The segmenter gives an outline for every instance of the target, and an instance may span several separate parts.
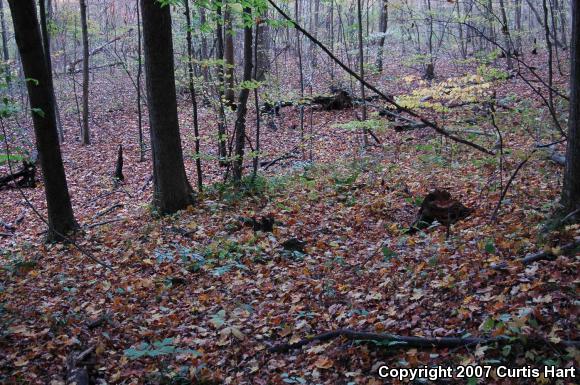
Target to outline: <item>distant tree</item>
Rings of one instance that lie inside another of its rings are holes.
[[[53,95],[53,85],[48,69],[34,0],[9,0],[17,46],[19,50],[24,74],[27,79],[27,86],[36,140],[45,186],[49,227],[47,237],[48,241],[58,241],[77,227],[72,208],[59,144],[56,121]]]
[[[225,82],[225,97],[227,105],[231,108],[235,110],[235,96],[234,83],[235,65],[234,40],[233,19],[229,5],[226,4],[224,12],[225,36],[224,40]]]
[[[82,123],[82,143],[86,145],[90,144],[89,119],[89,52],[88,28],[87,21],[87,7],[86,0],[80,0],[81,25],[83,48],[83,80],[82,89],[83,93],[82,102],[83,106]]]
[[[569,123],[567,139],[567,151],[562,199],[563,206],[568,213],[580,209],[580,5],[578,1],[572,1],[572,19],[571,56],[570,93],[570,104]],[[580,215],[576,215],[577,219]]]
[[[153,0],[141,0],[141,5],[143,29],[145,66],[153,165],[154,196],[153,203],[160,214],[170,214],[182,209],[193,203],[193,192],[186,175],[183,159],[177,111],[174,58],[170,7]]]
[[[243,80],[245,84],[240,92],[238,103],[237,114],[235,125],[235,155],[233,167],[233,180],[237,183],[241,182],[243,167],[243,161],[245,148],[246,126],[247,104],[249,96],[250,90],[247,83],[252,80],[253,56],[253,50],[252,27],[247,20],[251,20],[251,9],[246,7],[243,12],[250,17],[245,21],[244,34],[244,61]]]
[[[383,0],[380,4],[381,10],[380,8],[379,29],[380,36],[378,40],[378,46],[376,64],[377,70],[382,73],[383,69],[383,60],[384,46],[386,38],[386,34],[388,26],[388,8],[389,4],[388,0]]]

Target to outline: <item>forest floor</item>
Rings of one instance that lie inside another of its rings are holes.
[[[529,253],[580,237],[580,226],[570,226],[549,232],[541,232],[553,214],[560,190],[562,169],[537,150],[514,179],[496,221],[489,220],[507,180],[536,145],[528,133],[549,125],[547,116],[540,115],[539,103],[522,81],[476,78],[473,70],[452,80],[436,79],[431,86],[407,74],[381,80],[381,85],[418,103],[424,113],[448,124],[486,132],[466,136],[491,149],[498,141],[482,101],[493,92],[500,105],[495,116],[504,143],[503,174],[499,172],[499,159],[444,140],[427,128],[395,134],[388,121],[373,128],[383,144],[360,151],[361,135],[351,127],[357,110],[305,112],[307,131],[313,138],[305,147],[305,160],[281,162],[238,192],[221,182],[223,171],[212,161],[204,161],[206,189],[193,207],[171,217],[155,218],[151,213],[150,159],[139,163],[135,111],[106,105],[116,96],[106,95],[92,113],[93,143],[87,148],[70,139],[62,147],[76,216],[84,231],[75,238],[81,248],[113,269],[105,269],[72,245],[47,245],[40,240],[45,228],[16,189],[1,191],[0,221],[10,223],[21,217],[13,235],[0,237],[0,383],[63,384],[68,355],[94,346],[92,376],[110,383],[184,384],[193,379],[200,384],[385,384],[377,375],[378,366],[404,367],[482,364],[516,366],[579,366],[578,351],[556,347],[560,340],[577,340],[577,257],[561,255],[556,260],[524,266],[517,260]],[[271,346],[342,328],[423,337],[508,335],[515,338],[509,344],[423,350],[364,343],[338,338],[284,353],[269,352]],[[444,188],[475,212],[449,229],[436,227],[411,235],[405,232],[415,218],[421,199],[434,188]],[[265,159],[275,159],[299,145],[298,110],[284,108],[275,131],[263,124]],[[185,100],[180,105],[184,150],[190,181],[195,182],[190,106]],[[118,145],[122,143],[125,150],[125,181],[117,187],[111,179]],[[203,149],[215,148],[213,114],[202,110]],[[254,231],[244,219],[264,216],[276,218],[273,232]],[[22,191],[37,209],[45,212],[42,184]],[[447,110],[432,104],[449,94],[466,105]],[[520,342],[526,336],[543,338],[549,343],[529,348]],[[285,250],[284,241],[295,238],[306,244],[302,251]],[[68,138],[76,131],[76,117],[65,111]],[[480,383],[515,384],[518,380],[491,378]],[[491,264],[507,261],[505,270],[493,269]],[[540,377],[521,384],[554,382]],[[449,382],[476,384],[476,379],[458,379]]]

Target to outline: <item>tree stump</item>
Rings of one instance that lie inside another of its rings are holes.
[[[414,233],[429,226],[436,221],[444,225],[449,229],[450,226],[458,221],[467,217],[473,212],[473,209],[467,207],[457,200],[453,199],[448,191],[437,189],[428,194],[424,199],[418,213],[417,219],[410,227],[409,232]]]

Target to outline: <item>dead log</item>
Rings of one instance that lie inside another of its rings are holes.
[[[281,108],[292,106],[310,106],[315,105],[326,111],[340,110],[352,108],[355,102],[365,102],[363,101],[352,97],[348,91],[340,89],[331,89],[331,94],[327,95],[317,95],[312,97],[308,97],[295,101],[287,101],[265,102],[260,109],[260,112],[278,116]]]
[[[353,99],[347,91],[343,90],[338,90],[338,91],[329,96],[320,95],[313,98],[311,103],[319,105],[323,108],[322,109],[327,111],[348,109],[353,107]]]
[[[495,343],[501,343],[514,344],[513,337],[507,336],[502,336],[485,338],[481,337],[429,337],[403,336],[385,333],[361,332],[349,329],[339,329],[339,330],[323,333],[310,337],[308,337],[295,343],[282,344],[273,346],[268,350],[272,353],[284,353],[292,350],[301,348],[313,342],[325,342],[339,337],[343,337],[349,340],[368,341],[387,343],[392,347],[430,349],[437,348],[454,348],[478,345],[485,345]],[[535,347],[548,345],[562,347],[580,347],[580,341],[567,340],[563,340],[556,344],[541,338],[526,338],[518,341],[526,346]]]
[[[474,210],[467,207],[457,200],[451,198],[449,191],[436,189],[428,194],[424,199],[419,210],[416,221],[411,226],[408,232],[412,234],[429,226],[436,221],[446,226],[449,232],[450,226],[460,220],[469,216]]]
[[[23,161],[22,165],[22,169],[12,174],[0,178],[0,188],[9,187],[10,182],[15,182],[16,187],[28,188],[32,188],[36,187],[36,165],[34,161]]]

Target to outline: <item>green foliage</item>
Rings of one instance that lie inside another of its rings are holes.
[[[477,69],[477,74],[482,77],[488,82],[499,80],[505,80],[509,78],[509,73],[501,69],[494,67],[489,66],[485,64],[481,64]]]
[[[202,354],[192,349],[182,349],[178,348],[173,345],[173,338],[167,338],[163,340],[151,343],[143,342],[137,347],[124,350],[124,355],[130,359],[133,360],[145,357],[149,357],[154,358],[167,355],[182,354],[187,354],[197,358]]]
[[[355,120],[344,123],[333,125],[335,127],[351,131],[355,131],[364,129],[368,129],[379,132],[384,131],[386,128],[384,120],[376,119],[371,119],[362,121]]]

